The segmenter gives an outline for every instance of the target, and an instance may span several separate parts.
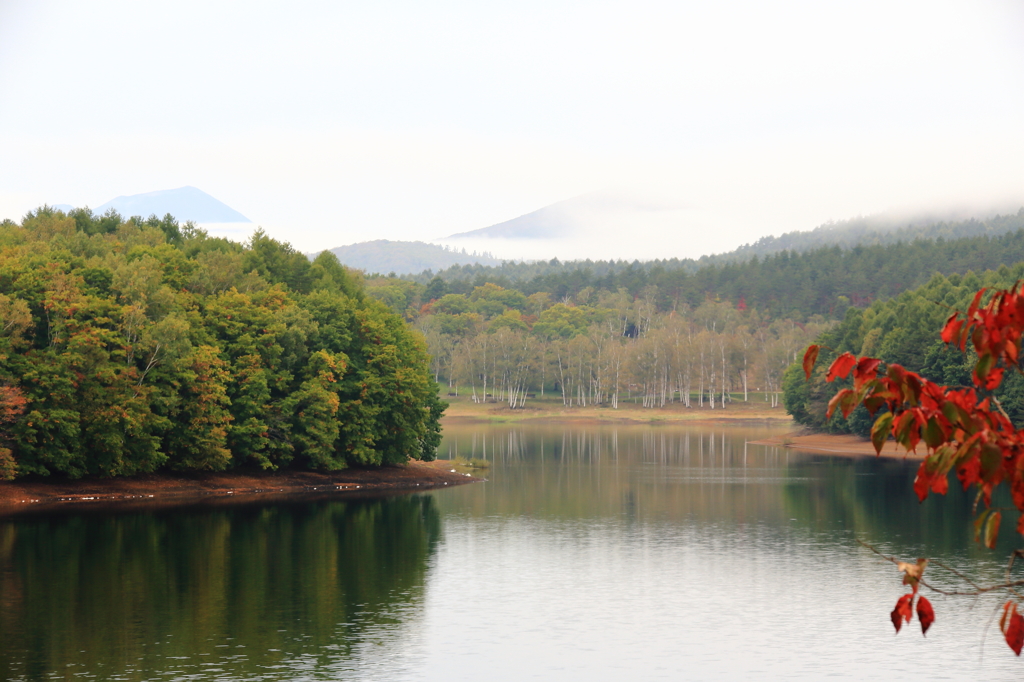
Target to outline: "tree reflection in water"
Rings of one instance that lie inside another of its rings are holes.
[[[440,516],[431,496],[417,495],[384,499],[180,509],[155,512],[58,515],[0,520],[0,679],[54,679],[81,673],[126,680],[215,675],[230,679],[290,679],[299,667],[334,675],[348,666],[366,664],[357,653],[363,647],[400,647],[420,617],[427,567],[440,535]]]

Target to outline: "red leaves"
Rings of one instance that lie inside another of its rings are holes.
[[[914,490],[922,503],[927,496],[929,491],[944,495],[948,492],[948,483],[947,472],[940,469],[932,469],[932,460],[926,459],[921,464],[914,482]]]
[[[843,389],[830,400],[826,414],[829,419],[838,405],[844,417],[847,418],[859,402],[855,393],[850,389]]]
[[[1003,613],[1000,622],[1000,628],[1008,645],[1019,656],[1024,646],[1024,617],[1017,610],[1017,604],[1009,600],[1004,606]]]
[[[967,337],[961,334],[963,327],[963,320],[959,319],[960,313],[955,311],[947,320],[941,333],[941,338],[944,343],[949,344],[955,342],[962,351]]]
[[[827,382],[831,382],[837,378],[846,378],[857,363],[857,359],[853,354],[846,352],[841,355],[833,362],[828,371],[826,378]]]
[[[935,621],[935,609],[932,608],[932,603],[923,597],[917,597],[917,618],[921,623],[921,635],[927,635],[929,629]]]
[[[929,490],[931,486],[931,479],[926,470],[926,462],[922,462],[917,475],[914,481],[914,490],[920,502],[922,502],[927,498]]]
[[[912,606],[912,601],[915,594],[912,593],[903,595],[899,598],[894,609],[890,615],[897,634],[899,632],[904,621],[908,623],[911,621],[913,613]]]
[[[890,617],[898,634],[904,622],[909,623],[912,619],[914,608],[914,601],[917,597],[917,612],[923,636],[935,621],[934,611],[929,601],[925,597],[917,595],[920,582],[928,562],[927,559],[919,558],[915,564],[903,562],[898,562],[898,569],[904,573],[903,584],[911,586],[913,592],[900,596]]]
[[[999,386],[1006,368],[1016,367],[1022,335],[1024,331],[1024,288],[995,291],[988,304],[981,306],[981,300],[987,289],[982,289],[977,292],[963,320],[957,312],[948,319],[942,331],[942,340],[947,343],[956,343],[961,350],[966,349],[966,340],[970,338],[979,358],[973,377],[975,384],[991,391]]]
[[[915,491],[921,501],[931,492],[943,494],[948,490],[948,473],[955,470],[965,488],[977,484],[987,506],[993,489],[1004,481],[1020,493],[1013,496],[1015,507],[1024,513],[1024,428],[1020,432],[988,397],[980,401],[975,390],[937,385],[897,364],[889,364],[884,374],[879,376],[880,361],[875,358],[860,358],[844,352],[831,364],[825,379],[832,381],[853,376],[853,388],[843,388],[830,400],[827,412],[830,418],[837,408],[847,417],[861,403],[873,414],[882,411],[871,430],[871,441],[878,454],[890,436],[905,450],[914,452],[923,441],[928,451],[915,481]],[[974,369],[975,384],[988,392],[999,386],[1007,368],[1016,366],[1024,330],[1024,289],[991,292],[991,300],[983,306],[984,290],[977,293],[966,315],[951,315],[942,331],[943,340],[953,343],[971,339],[979,358]],[[998,531],[999,515],[984,518],[984,532],[979,533],[982,542],[991,545]],[[805,354],[805,372],[810,373],[820,348],[814,345]]]
[[[854,371],[854,389],[859,391],[865,384],[875,379],[877,375],[877,369],[881,361],[875,358],[864,357],[859,360]]]
[[[806,378],[809,380],[810,376],[819,354],[820,346],[813,344],[806,349],[802,363]]]
[[[968,318],[972,317],[977,310],[984,293],[987,289],[987,287],[983,287],[983,288],[976,292],[975,296],[973,300],[968,309],[968,313],[967,314]]]
[[[999,388],[1008,369],[1020,371],[1021,346],[1024,335],[1024,286],[1020,280],[1012,289],[977,292],[965,313],[953,313],[940,331],[943,342],[966,350],[969,339],[978,358],[972,376],[976,389],[938,385],[896,364],[888,364],[885,373],[879,377],[880,360],[843,353],[832,362],[825,379],[829,382],[853,376],[853,388],[840,389],[828,403],[828,417],[838,408],[846,418],[861,403],[874,415],[885,407],[871,428],[871,441],[878,454],[891,436],[909,453],[923,441],[928,450],[914,480],[914,490],[922,502],[930,492],[946,494],[949,473],[954,470],[965,489],[977,485],[979,501],[989,508],[977,515],[974,538],[992,550],[997,542],[1003,513],[990,507],[994,489],[1007,482],[1015,508],[1021,513],[1015,529],[1024,536],[1024,428],[1018,429],[990,394]],[[912,619],[915,599],[923,635],[936,620],[931,603],[917,594],[925,561],[915,564],[898,563],[905,582],[913,591],[900,597],[890,617],[897,632]],[[1024,618],[1015,602],[1006,602],[1000,627],[1008,644],[1019,657],[1024,647]],[[821,348],[816,345],[807,349],[802,367],[809,379]],[[987,303],[982,304],[987,292],[991,294]]]

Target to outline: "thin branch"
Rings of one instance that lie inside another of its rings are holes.
[[[922,579],[918,579],[918,583],[934,592],[948,596],[979,596],[989,592],[1006,589],[1016,594],[1018,593],[1012,588],[1024,586],[1024,580],[1012,581],[1008,580],[1004,583],[987,586],[981,586],[959,571],[938,561],[930,560],[931,563],[952,573],[973,587],[974,591],[946,590],[934,586]],[[884,554],[869,544],[857,538],[857,542],[882,558],[898,566],[902,561]]]
[[[1016,558],[1020,557],[1024,560],[1024,550],[1021,549],[1017,549],[1011,554],[1006,571],[1006,582],[1010,582],[1010,575]],[[1024,599],[1024,596],[1015,590],[1011,590],[1016,597]]]
[[[992,614],[986,623],[985,627],[982,634],[982,637],[979,649],[979,665],[983,660],[984,647],[987,640],[987,635],[996,616],[1002,608],[998,603],[993,610]]]
[[[1006,419],[1006,420],[1012,424],[1012,421],[997,398],[994,393],[989,396],[996,406],[999,411]]]

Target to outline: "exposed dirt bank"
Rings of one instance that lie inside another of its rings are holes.
[[[617,410],[606,406],[564,407],[559,399],[529,400],[524,408],[511,409],[504,403],[475,403],[461,396],[445,398],[451,403],[442,418],[442,423],[501,422],[559,423],[593,424],[598,423],[639,423],[648,424],[671,423],[762,423],[768,421],[779,425],[792,421],[781,406],[774,409],[759,401],[729,403],[727,408],[710,409],[707,405],[687,408],[679,403],[673,403],[661,408],[646,409],[631,402],[622,402]]]
[[[800,431],[750,442],[754,444],[784,447],[809,452],[849,456],[877,456],[870,440],[850,435],[817,434]],[[920,453],[906,453],[893,441],[888,441],[881,452],[881,457],[923,459],[923,444]]]
[[[0,483],[0,516],[57,508],[62,509],[104,507],[160,506],[185,504],[203,501],[258,500],[298,496],[319,498],[414,491],[448,486],[482,480],[453,469],[452,463],[440,460],[429,463],[414,461],[402,466],[385,467],[378,469],[350,469],[329,473],[289,471],[279,472],[254,471],[173,475],[157,474],[127,478],[63,480],[35,479]]]

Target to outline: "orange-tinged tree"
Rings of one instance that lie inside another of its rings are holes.
[[[1021,282],[1006,290],[978,290],[967,311],[952,313],[940,333],[943,341],[964,350],[970,342],[978,356],[973,373],[973,387],[954,387],[937,384],[895,363],[884,366],[879,359],[843,353],[829,366],[827,382],[852,376],[854,386],[838,391],[828,404],[828,417],[838,408],[846,418],[862,403],[875,419],[870,436],[877,453],[890,437],[909,453],[922,446],[927,451],[915,478],[914,489],[921,502],[931,493],[946,494],[949,474],[954,472],[964,489],[977,488],[977,502],[984,507],[975,520],[975,537],[991,549],[995,546],[1002,519],[1002,511],[992,506],[992,491],[1005,484],[1019,513],[1016,530],[1024,535],[1024,429],[1016,428],[994,394],[1007,371],[1020,371],[1021,340],[1024,335],[1024,287]],[[891,615],[897,633],[904,622],[911,622],[915,600],[923,633],[936,618],[928,600],[918,594],[927,560],[922,558],[915,564],[896,562],[912,592],[900,598]],[[1016,587],[1024,585],[1024,580],[1009,580],[1005,584],[974,588],[973,595],[1003,588],[1016,597],[1006,601],[1000,623],[1005,640],[1018,656],[1024,646],[1024,614],[1019,613]],[[804,354],[803,369],[809,380],[821,347],[810,345]],[[1024,551],[1018,550],[1009,558],[1011,568],[1015,559],[1024,557]]]

